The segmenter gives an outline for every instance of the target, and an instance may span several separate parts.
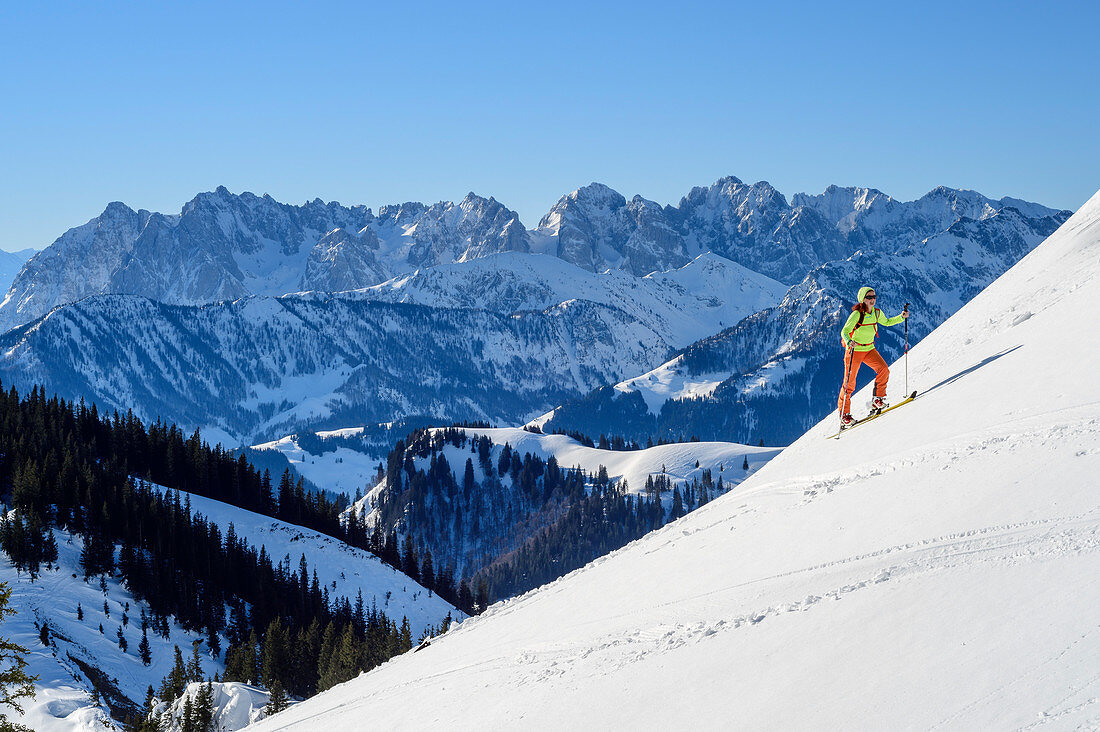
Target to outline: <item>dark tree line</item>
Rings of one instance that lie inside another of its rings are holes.
[[[456,566],[462,571],[452,602],[467,612],[478,612],[490,602],[520,593],[555,579],[687,513],[725,490],[721,480],[715,485],[708,470],[693,483],[675,487],[666,476],[649,477],[642,495],[631,495],[624,484],[612,486],[604,468],[592,476],[579,469],[559,466],[555,459],[520,453],[507,444],[495,454],[489,436],[470,435],[458,428],[416,431],[390,451],[384,471],[385,484],[374,504],[379,517],[370,544],[385,543],[380,552],[389,562],[397,561],[393,549],[403,533],[404,572],[416,575],[416,556],[453,574]],[[465,460],[451,468],[457,454]],[[382,526],[389,533],[382,543]]]
[[[189,497],[181,499],[180,488],[347,537],[333,504],[321,495],[305,492],[285,474],[276,499],[268,474],[259,474],[246,461],[200,442],[197,433],[185,441],[178,428],[157,423],[146,429],[131,415],[102,417],[94,409],[47,397],[37,387],[23,399],[14,389],[0,393],[0,498],[14,508],[14,519],[0,521],[0,544],[18,566],[36,574],[56,560],[57,550],[51,528],[63,529],[84,538],[80,564],[86,579],[99,575],[118,575],[132,593],[149,604],[151,615],[142,614],[142,638],[150,631],[170,637],[169,615],[188,631],[205,633],[210,651],[221,653],[221,636],[229,638],[224,679],[279,684],[292,695],[305,696],[350,678],[413,646],[407,619],[398,624],[372,605],[329,596],[303,555],[295,568],[288,559],[279,562],[235,534],[232,524],[225,531],[191,510]],[[162,690],[169,696],[180,693],[179,679],[171,679]],[[169,487],[167,491],[153,486],[147,480]],[[406,560],[397,552],[394,562]]]

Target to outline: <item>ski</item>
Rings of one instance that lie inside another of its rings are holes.
[[[896,404],[887,407],[881,410],[873,412],[866,417],[862,419],[855,421],[847,427],[843,428],[835,434],[830,435],[825,439],[839,439],[842,434],[849,431],[857,426],[870,421],[894,409],[910,402],[915,399],[918,391],[913,391],[907,398]]]

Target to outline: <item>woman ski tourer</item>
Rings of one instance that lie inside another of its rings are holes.
[[[856,379],[861,363],[870,366],[876,373],[872,411],[881,410],[886,406],[885,399],[889,373],[887,364],[875,348],[874,341],[878,334],[878,325],[892,326],[904,321],[909,315],[907,309],[895,317],[889,318],[875,306],[877,297],[873,288],[864,286],[858,291],[858,300],[841,331],[842,341],[845,348],[843,382],[838,400],[838,406],[842,428],[851,425],[854,420],[851,414],[851,397],[855,389]]]

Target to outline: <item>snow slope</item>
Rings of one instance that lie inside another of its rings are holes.
[[[171,621],[169,640],[149,631],[152,664],[147,668],[140,661],[138,647],[142,637],[141,610],[149,607],[139,601],[116,579],[107,579],[107,593],[101,592],[98,577],[85,582],[78,562],[83,540],[61,531],[54,531],[59,556],[56,570],[44,570],[34,583],[26,572],[18,573],[5,554],[0,552],[0,580],[13,588],[11,606],[18,614],[0,624],[0,634],[30,649],[28,673],[39,675],[34,700],[23,700],[24,715],[3,708],[8,717],[38,732],[90,732],[103,730],[110,721],[110,712],[102,701],[94,703],[92,683],[74,658],[91,667],[98,668],[112,680],[120,693],[140,707],[149,684],[156,687],[173,666],[173,646],[178,645],[186,657],[190,654],[193,642],[205,639],[203,635],[187,632]],[[210,657],[203,644],[202,665],[207,675],[224,672],[224,664]],[[37,625],[44,620],[50,625],[52,641],[49,649],[41,644]],[[117,631],[121,626],[129,646],[124,654],[118,646]],[[128,624],[123,628],[122,617],[129,603]],[[78,602],[83,612],[83,621],[77,618]],[[103,613],[105,601],[111,614]]]
[[[910,382],[924,391],[916,401],[835,441],[822,439],[835,427],[831,417],[816,426],[733,492],[652,534],[557,581],[463,623],[416,655],[411,653],[255,726],[256,730],[357,730],[367,714],[377,728],[499,729],[518,726],[543,728],[860,729],[1076,729],[1100,727],[1100,504],[1096,487],[1100,464],[1100,382],[1094,375],[1100,340],[1089,319],[1100,307],[1100,193],[1047,240],[915,347],[910,355]]]
[[[315,571],[323,587],[327,587],[333,600],[346,597],[354,604],[358,592],[362,592],[364,603],[369,607],[373,600],[381,611],[400,625],[402,616],[408,617],[413,636],[418,637],[428,625],[438,625],[448,613],[460,620],[464,614],[405,575],[390,567],[372,554],[315,531],[194,494],[181,492],[181,500],[190,497],[192,514],[201,514],[225,531],[231,522],[238,536],[257,548],[264,545],[274,564],[289,558],[292,571],[297,568],[299,558],[304,554],[311,572]]]
[[[11,604],[19,614],[0,625],[0,634],[31,650],[29,674],[40,674],[36,699],[24,704],[25,715],[8,714],[39,732],[101,730],[111,714],[103,705],[92,702],[90,682],[69,653],[114,679],[119,692],[140,707],[149,684],[157,688],[173,663],[173,645],[179,645],[186,657],[194,641],[204,639],[204,635],[186,632],[172,622],[170,640],[149,632],[152,664],[145,668],[138,658],[141,608],[146,606],[135,598],[115,579],[107,580],[108,594],[101,592],[97,577],[85,583],[78,563],[83,540],[55,530],[59,553],[59,569],[44,571],[33,584],[26,572],[17,573],[5,554],[0,553],[0,579],[14,588]],[[372,601],[396,623],[407,616],[415,639],[430,625],[438,625],[448,613],[460,621],[466,615],[404,575],[382,563],[377,557],[319,533],[197,495],[181,492],[181,501],[190,498],[192,513],[201,514],[225,531],[231,522],[237,535],[256,547],[264,546],[275,564],[288,558],[293,570],[302,554],[334,600],[347,597],[353,604],[360,590],[368,607]],[[250,686],[219,686],[218,707],[230,709],[222,716],[227,729],[238,729],[248,723],[251,710],[266,704]],[[203,645],[202,664],[207,675],[224,672],[224,662],[211,657]],[[127,602],[129,622],[123,629],[129,645],[125,654],[118,648],[117,633]],[[47,621],[55,638],[50,648],[41,645],[36,624]],[[78,602],[83,610],[84,620],[76,619]],[[104,615],[103,604],[106,599],[111,615]]]
[[[316,486],[351,497],[358,491],[362,493],[368,488],[377,471],[377,466],[385,460],[385,450],[379,456],[343,447],[317,455],[303,448],[299,443],[296,435],[290,435],[277,440],[252,446],[254,450],[276,451],[284,455],[295,470]],[[318,436],[355,434],[363,432],[363,428],[347,428],[342,430],[318,431]]]

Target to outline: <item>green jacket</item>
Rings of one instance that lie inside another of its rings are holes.
[[[846,347],[851,347],[854,351],[865,352],[874,350],[874,340],[877,336],[877,325],[892,326],[902,322],[905,318],[901,315],[890,318],[876,307],[872,313],[867,313],[864,317],[862,325],[858,325],[860,315],[860,311],[853,311],[842,328],[842,339]]]

